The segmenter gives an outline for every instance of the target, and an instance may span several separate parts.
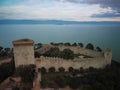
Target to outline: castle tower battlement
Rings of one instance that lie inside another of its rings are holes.
[[[21,65],[24,65],[35,64],[34,53],[34,41],[29,39],[19,39],[21,40],[16,40],[12,42],[14,47],[14,53],[15,63],[15,67],[17,67]]]

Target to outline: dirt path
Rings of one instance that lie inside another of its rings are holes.
[[[42,74],[37,71],[37,78],[35,80],[35,88],[34,86],[33,90],[41,90],[40,87],[41,75]]]

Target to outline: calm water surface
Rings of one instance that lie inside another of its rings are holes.
[[[112,49],[113,53],[113,59],[120,61],[120,52],[119,54],[120,48],[120,26],[118,25],[88,25],[84,24],[86,25],[0,25],[0,45],[6,47],[12,47],[12,41],[18,39],[25,38],[29,38],[34,40],[36,44],[37,43],[39,42],[43,43],[58,42],[72,42],[70,43],[77,42],[81,42],[85,45],[84,46],[88,43],[93,43],[95,47],[98,46],[102,48],[103,49],[107,48],[107,47]]]

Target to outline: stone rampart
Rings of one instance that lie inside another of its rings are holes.
[[[55,67],[57,71],[59,69],[57,68],[64,67],[66,72],[67,70],[68,72],[68,68],[71,67],[75,68],[76,69],[80,69],[80,67],[84,68],[85,69],[90,67],[99,68],[104,68],[107,64],[107,63],[104,57],[96,58],[86,58],[80,59],[80,58],[72,60],[67,60],[60,58],[47,57],[43,57],[43,56],[39,58],[36,58],[36,65],[38,68],[45,67],[47,70],[51,67]]]
[[[68,49],[72,50],[75,54],[79,54],[77,53],[87,55],[93,57],[102,57],[103,55],[103,53],[93,50],[83,48],[79,46],[59,46],[57,47],[61,50],[59,51],[63,51],[63,50],[68,48]]]

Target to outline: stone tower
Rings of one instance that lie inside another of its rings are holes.
[[[34,41],[29,39],[19,39],[21,40],[17,40],[13,41],[14,51],[15,66],[16,67],[21,66],[19,65],[24,65],[35,64],[34,53]]]
[[[112,58],[112,53],[111,49],[107,48],[105,51],[104,55],[106,62],[106,64],[109,64],[110,66]]]

